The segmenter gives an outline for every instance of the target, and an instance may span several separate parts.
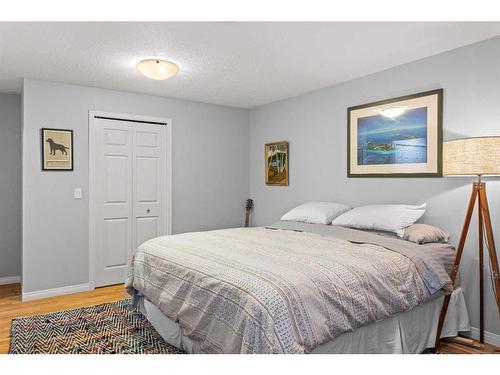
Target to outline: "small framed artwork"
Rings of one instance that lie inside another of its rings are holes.
[[[276,185],[287,186],[289,183],[289,151],[288,142],[284,141],[280,142],[277,142],[265,144],[265,183],[268,185]]]
[[[47,171],[73,171],[73,130],[59,129],[41,128],[41,135],[42,165],[42,170]]]
[[[443,90],[440,89],[347,108],[348,121],[347,138],[348,142],[347,171],[348,177],[442,177],[442,112]]]

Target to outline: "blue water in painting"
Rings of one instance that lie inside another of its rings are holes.
[[[395,164],[418,163],[427,163],[427,107],[422,107],[408,110],[395,118],[390,118],[380,115],[359,118],[357,123],[358,161],[358,165]]]

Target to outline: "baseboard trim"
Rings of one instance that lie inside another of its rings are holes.
[[[486,343],[494,345],[500,347],[500,335],[487,331],[484,331],[484,340]],[[479,328],[473,327],[471,327],[470,336],[475,339],[479,339]]]
[[[24,301],[45,298],[62,295],[81,292],[88,291],[92,289],[89,283],[85,284],[75,285],[69,286],[49,289],[31,292],[22,292],[22,300]]]
[[[21,277],[19,276],[9,276],[5,277],[0,277],[0,285],[4,285],[20,283],[21,281]]]

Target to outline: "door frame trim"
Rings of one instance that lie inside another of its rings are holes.
[[[88,134],[89,138],[88,143],[89,189],[88,187],[89,197],[88,203],[89,207],[89,289],[95,289],[95,222],[96,218],[95,201],[95,143],[95,117],[97,116],[120,120],[127,120],[137,122],[149,122],[164,123],[166,127],[166,170],[165,176],[166,200],[166,205],[165,220],[166,224],[165,233],[168,235],[172,234],[172,119],[131,114],[107,112],[99,111],[89,110],[88,117]]]

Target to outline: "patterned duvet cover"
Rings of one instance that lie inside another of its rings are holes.
[[[140,246],[134,256],[126,283],[127,290],[136,297],[145,296],[169,318],[179,324],[184,334],[199,344],[202,351],[208,353],[308,353],[319,345],[366,324],[409,310],[431,298],[439,289],[451,293],[452,286],[447,271],[453,260],[453,248],[444,244],[419,245],[397,239],[345,228],[321,225],[280,222],[271,227],[241,228],[190,233],[154,238]]]

